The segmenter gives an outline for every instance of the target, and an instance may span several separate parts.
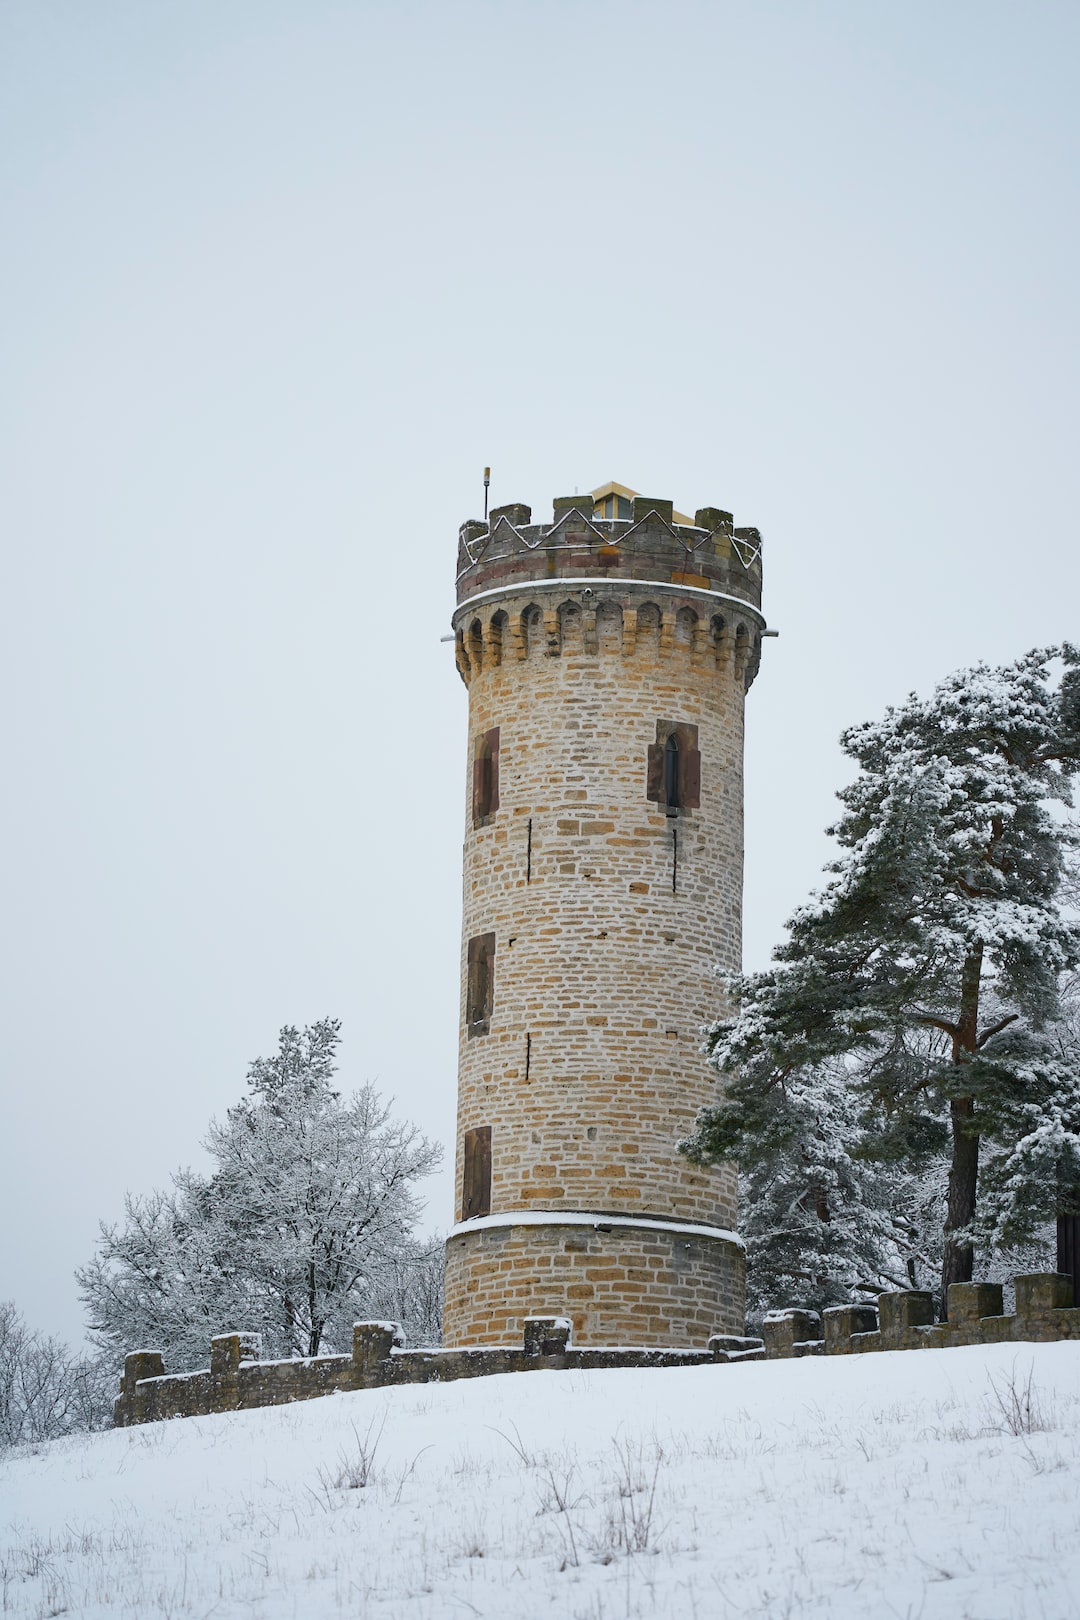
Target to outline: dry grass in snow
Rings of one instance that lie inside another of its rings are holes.
[[[482,1617],[486,1620],[630,1620],[635,1617],[885,1620],[1066,1620],[1080,1612],[1080,1344],[1058,1344],[890,1354],[716,1368],[520,1375],[340,1396],[284,1408],[175,1422],[66,1440],[0,1462],[0,1614],[284,1620]]]

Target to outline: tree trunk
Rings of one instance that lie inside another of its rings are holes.
[[[975,1215],[979,1150],[979,1136],[971,1130],[975,1115],[974,1100],[969,1097],[956,1097],[951,1102],[952,1156],[949,1173],[943,1261],[941,1313],[943,1320],[947,1318],[948,1288],[951,1283],[972,1281],[973,1252],[970,1244],[951,1235],[968,1225]],[[967,1064],[977,1047],[983,949],[980,945],[966,959],[962,970],[960,1008],[953,1045],[953,1062],[958,1069]]]
[[[1074,1291],[1074,1304],[1080,1300],[1080,1214],[1068,1213],[1057,1216],[1057,1271],[1071,1277]],[[1080,1189],[1072,1189],[1076,1194]]]
[[[316,1272],[314,1262],[309,1260],[307,1271],[308,1299],[308,1356],[312,1357],[318,1354],[321,1337],[321,1324],[317,1319],[317,1303]]]
[[[953,1099],[950,1106],[952,1125],[952,1156],[949,1174],[942,1277],[942,1319],[947,1315],[948,1288],[951,1283],[971,1281],[973,1272],[973,1252],[970,1244],[953,1238],[950,1234],[967,1226],[975,1214],[979,1147],[979,1137],[967,1133],[965,1128],[974,1116],[974,1105],[971,1098]]]

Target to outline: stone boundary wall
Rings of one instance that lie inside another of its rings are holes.
[[[114,1405],[114,1424],[119,1427],[163,1419],[290,1403],[332,1393],[443,1381],[501,1373],[577,1368],[694,1366],[727,1359],[721,1351],[636,1348],[573,1349],[570,1344],[571,1323],[564,1318],[536,1318],[525,1321],[522,1344],[464,1349],[404,1349],[401,1331],[394,1322],[361,1323],[354,1326],[352,1355],[321,1356],[305,1360],[259,1361],[259,1336],[233,1333],[211,1339],[211,1368],[187,1374],[165,1375],[162,1356],[156,1352],[134,1352],[126,1357],[119,1398]],[[751,1349],[761,1341],[747,1339],[737,1342]]]
[[[472,1349],[405,1349],[397,1324],[382,1322],[355,1325],[352,1354],[270,1362],[259,1361],[259,1336],[232,1332],[212,1339],[210,1369],[167,1376],[160,1353],[141,1351],[127,1355],[113,1421],[118,1428],[163,1419],[283,1404],[338,1392],[453,1380],[499,1373],[564,1369],[672,1367],[1009,1342],[1080,1340],[1080,1309],[1073,1305],[1072,1278],[1056,1272],[1015,1278],[1016,1312],[1004,1315],[1001,1284],[953,1284],[948,1291],[949,1321],[935,1323],[932,1294],[923,1291],[885,1292],[874,1306],[838,1306],[819,1313],[795,1309],[771,1312],[763,1324],[763,1339],[715,1334],[705,1351],[634,1348],[574,1349],[570,1343],[571,1325],[565,1318],[533,1318],[525,1322],[522,1344]]]
[[[1045,1342],[1080,1339],[1080,1308],[1074,1307],[1072,1278],[1058,1272],[1015,1277],[1015,1313],[1004,1315],[1002,1284],[980,1282],[953,1284],[948,1291],[948,1321],[935,1323],[933,1297],[928,1291],[907,1291],[881,1294],[874,1306],[840,1306],[827,1309],[822,1315],[805,1309],[770,1312],[763,1325],[764,1342],[756,1357],[766,1359],[928,1348],[946,1348],[1006,1342]]]

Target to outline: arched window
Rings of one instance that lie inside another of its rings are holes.
[[[526,649],[529,654],[543,654],[546,650],[546,639],[543,615],[539,606],[533,604],[524,610],[522,617],[522,626]]]
[[[680,752],[677,734],[673,730],[668,736],[664,749],[664,802],[668,809],[677,809],[680,804]]]
[[[684,646],[693,647],[698,620],[698,614],[692,609],[684,607],[677,611],[675,626],[675,641]]]
[[[499,666],[503,661],[504,653],[507,637],[508,617],[504,611],[499,611],[492,616],[488,630],[489,644],[494,665]]]

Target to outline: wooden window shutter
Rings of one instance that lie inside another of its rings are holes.
[[[487,763],[481,752],[473,760],[472,808],[474,825],[480,822],[486,814],[484,807],[485,799],[485,767]]]
[[[493,1003],[494,979],[495,936],[493,932],[469,939],[467,951],[466,1022],[469,1036],[488,1034]]]
[[[499,750],[500,728],[496,727],[486,732],[484,738],[484,745],[489,761],[488,800],[488,814],[493,814],[499,809]]]
[[[700,808],[701,754],[697,747],[688,745],[680,749],[680,804],[686,808]],[[694,732],[694,743],[696,744],[696,728],[685,728]]]
[[[646,798],[656,803],[664,803],[664,740],[648,745]]]
[[[465,1132],[462,1202],[462,1219],[466,1220],[489,1214],[491,1206],[491,1126],[481,1126]]]
[[[499,784],[498,767],[499,745],[499,728],[495,727],[483,734],[477,746],[473,762],[472,811],[474,825],[480,825],[498,810],[499,802]]]

